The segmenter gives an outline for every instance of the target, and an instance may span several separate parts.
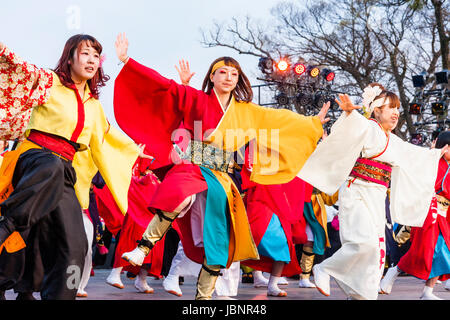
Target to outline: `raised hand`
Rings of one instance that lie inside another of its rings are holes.
[[[339,99],[335,99],[341,109],[349,114],[350,113],[355,109],[360,109],[363,107],[361,106],[355,106],[350,99],[350,97],[346,94],[339,94]]]
[[[0,43],[0,52],[3,51],[3,50],[5,46],[1,41]]]
[[[119,60],[126,64],[127,63],[129,58],[127,53],[128,49],[128,40],[126,37],[125,33],[119,33],[116,39],[115,45],[117,57],[119,58]]]
[[[179,60],[179,68],[175,65],[176,70],[177,70],[182,84],[185,85],[189,85],[190,81],[195,74],[195,72],[193,73],[191,73],[189,63],[190,62],[182,60]]]
[[[331,118],[326,118],[327,113],[330,107],[331,103],[329,100],[328,102],[324,103],[320,111],[317,115],[319,118],[322,124],[323,124],[327,123],[330,119]]]

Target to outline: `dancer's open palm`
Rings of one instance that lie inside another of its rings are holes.
[[[120,61],[126,63],[128,59],[128,52],[127,54],[128,48],[128,40],[125,34],[126,33],[119,33],[116,39],[115,45],[117,57],[118,57]]]
[[[178,68],[175,64],[175,67],[178,73],[182,84],[187,86],[188,84],[189,86],[190,81],[195,74],[195,72],[191,72],[190,69],[189,62],[182,59],[182,60],[179,61],[179,66]]]
[[[339,106],[342,110],[348,112],[346,113],[350,113],[355,109],[359,109],[363,108],[361,106],[357,106],[353,104],[350,98],[347,94],[339,94],[339,99],[335,99]]]

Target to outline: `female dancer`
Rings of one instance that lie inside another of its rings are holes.
[[[44,273],[41,294],[41,299],[75,299],[87,249],[87,242],[82,219],[82,209],[88,209],[89,189],[93,176],[99,170],[113,193],[122,211],[126,212],[128,187],[131,180],[131,169],[139,154],[139,149],[133,141],[110,126],[98,99],[100,87],[108,80],[99,64],[103,46],[93,37],[88,35],[75,35],[67,41],[55,71],[45,70],[24,62],[5,46],[0,44],[0,65],[2,70],[1,85],[2,106],[1,137],[8,139],[20,137],[24,134],[26,138],[9,158],[2,163],[0,190],[2,194],[0,232],[0,245],[4,245],[9,252],[22,248],[28,240],[17,237],[17,233],[36,225],[39,233],[39,250],[34,262],[41,265]]]
[[[393,93],[385,90],[379,85],[371,85],[364,90],[364,105],[368,114],[375,117],[369,120],[355,110],[362,107],[354,106],[347,95],[342,95],[336,100],[344,112],[333,126],[330,135],[320,144],[301,170],[298,176],[323,192],[332,195],[339,189],[339,222],[342,247],[329,258],[313,267],[314,280],[318,290],[326,296],[330,295],[330,276],[334,277],[337,283],[350,299],[377,299],[378,288],[384,267],[385,247],[385,203],[387,188],[391,184],[391,219],[399,224],[422,226],[425,219],[425,215],[433,194],[433,189],[439,159],[448,147],[438,150],[431,150],[406,143],[392,133],[398,121],[400,103],[398,97]]]
[[[228,267],[235,261],[259,258],[250,230],[244,206],[239,191],[227,172],[234,170],[233,153],[251,140],[256,141],[257,151],[252,154],[259,160],[253,169],[251,179],[259,183],[268,184],[286,183],[293,179],[307,157],[313,150],[322,134],[327,110],[323,109],[317,117],[305,117],[286,110],[277,110],[262,108],[251,103],[252,93],[249,82],[239,65],[234,59],[227,57],[220,58],[213,62],[205,78],[202,91],[176,83],[163,77],[155,71],[140,64],[127,56],[128,42],[123,35],[119,35],[116,44],[117,55],[125,65],[115,82],[115,114],[122,129],[137,141],[147,144],[147,153],[156,155],[155,168],[169,167],[149,206],[158,216],[153,218],[136,249],[122,256],[133,264],[140,265],[153,246],[166,232],[174,219],[178,217],[182,243],[187,256],[197,263],[203,263],[198,279],[196,299],[210,299],[221,267]],[[187,143],[191,151],[179,152],[182,161],[176,161],[176,152],[172,153],[173,148],[172,141],[182,122],[184,127],[184,134],[194,139]]]
[[[444,281],[450,278],[450,223],[448,217],[450,202],[450,152],[446,152],[439,162],[437,180],[436,178],[435,189],[436,193],[431,202],[426,220],[424,224],[421,228],[415,227],[411,229],[411,247],[400,260],[397,266],[389,268],[385,276],[380,283],[380,287],[383,293],[389,294],[396,278],[401,271],[427,281],[420,299],[427,300],[442,300],[432,293],[434,286],[438,280]],[[444,131],[438,137],[435,146],[437,148],[441,148],[450,143],[450,131]]]

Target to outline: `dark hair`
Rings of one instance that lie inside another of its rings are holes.
[[[73,58],[75,51],[80,49],[82,43],[86,43],[87,45],[92,47],[101,55],[103,49],[101,44],[93,37],[89,35],[83,34],[77,34],[68,39],[63,50],[63,52],[55,69],[55,73],[59,76],[61,82],[64,86],[71,87],[74,83],[71,77],[70,66],[69,61]],[[97,71],[93,78],[87,81],[90,90],[94,98],[98,99],[99,95],[99,88],[105,86],[110,77],[104,74],[104,71],[100,65]]]
[[[234,59],[230,57],[220,57],[212,62],[211,66],[210,66],[203,82],[202,89],[205,92],[209,94],[213,88],[214,85],[210,78],[211,73],[212,69],[216,63],[222,60],[224,61],[225,65],[233,67],[237,69],[239,74],[238,81],[236,87],[232,92],[234,98],[238,101],[251,102],[253,98],[253,92],[250,83],[248,79],[242,70],[238,62]]]
[[[441,132],[438,136],[435,146],[435,148],[441,149],[442,148],[446,145],[450,145],[450,130],[446,130],[446,131]]]

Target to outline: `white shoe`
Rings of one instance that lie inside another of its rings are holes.
[[[278,281],[278,285],[289,285],[289,284],[288,280],[284,277],[280,277]]]
[[[136,277],[136,279],[134,285],[138,292],[143,293],[150,294],[154,293],[154,289],[150,287],[146,281],[147,280],[142,280],[138,278],[140,277]]]
[[[106,279],[106,283],[112,286],[123,290],[124,286],[120,278],[120,273],[118,274],[115,272],[111,272],[109,276]]]
[[[282,297],[287,297],[287,292],[286,292],[282,290],[277,287],[268,287],[267,294],[267,296]]]
[[[123,259],[130,263],[131,265],[136,266],[142,266],[144,260],[146,256],[144,252],[138,247],[136,247],[133,251],[124,253],[122,256],[122,260]]]
[[[330,296],[330,277],[327,273],[323,272],[319,266],[320,265],[315,265],[312,270],[314,276],[314,280],[316,287],[319,291],[322,294],[326,296]]]
[[[81,289],[78,289],[76,296],[76,297],[81,298],[87,298],[88,296],[87,292]]]
[[[299,287],[302,288],[316,288],[316,285],[315,284],[311,282],[309,278],[305,278],[307,279],[300,279],[299,282]]]
[[[261,271],[253,271],[254,286],[255,288],[266,287],[268,286],[269,280],[263,276],[263,275]]]
[[[425,293],[419,298],[422,300],[443,300],[443,299],[438,297],[432,293]]]
[[[445,284],[445,288],[444,286],[445,289],[450,291],[450,279],[448,279]]]
[[[389,268],[382,280],[381,279],[380,285],[380,289],[381,293],[387,294],[391,294],[392,287],[396,279],[400,272],[396,266]]]
[[[179,277],[177,276],[172,276],[168,275],[163,281],[163,287],[166,292],[167,290],[167,292],[177,296],[180,297],[182,296],[182,292],[179,285]]]

